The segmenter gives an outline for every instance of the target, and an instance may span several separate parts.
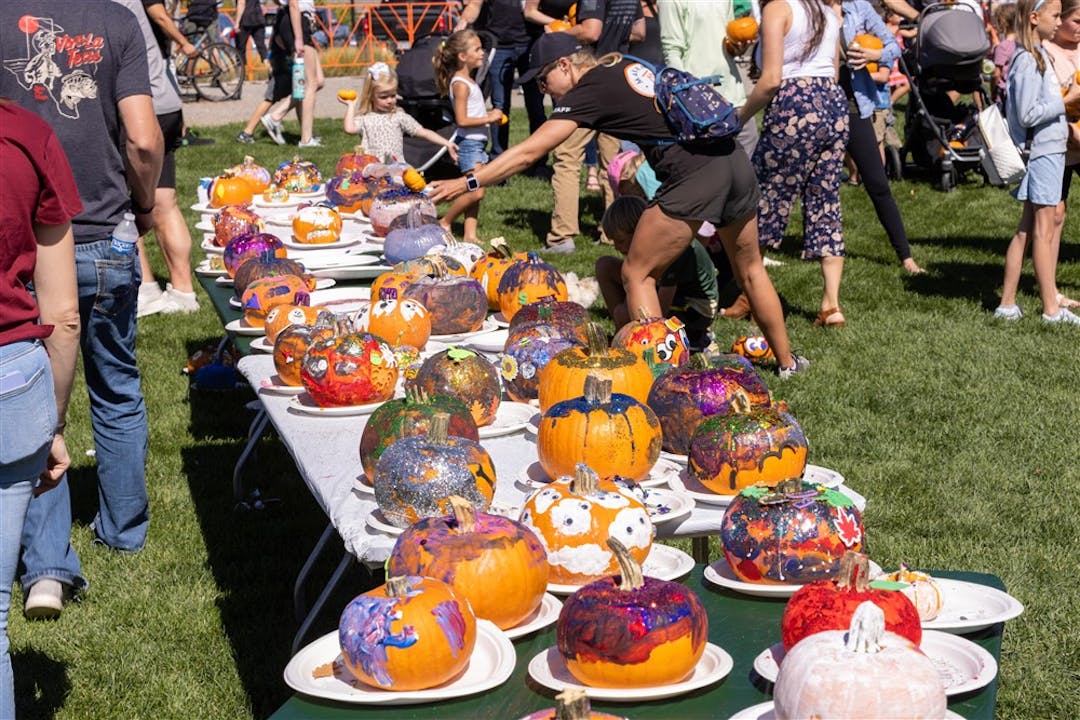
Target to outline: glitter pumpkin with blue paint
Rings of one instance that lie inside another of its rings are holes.
[[[500,365],[503,384],[508,395],[515,401],[524,402],[538,398],[539,373],[560,351],[575,347],[584,347],[582,343],[569,330],[556,325],[533,324],[525,328],[508,339]]]
[[[596,323],[589,323],[586,328],[587,346],[580,348],[570,348],[559,353],[541,370],[538,388],[538,398],[541,410],[545,410],[558,402],[582,396],[586,377],[590,374],[598,374],[612,380],[612,392],[628,395],[644,403],[647,399],[653,382],[652,372],[642,358],[626,350],[610,347],[604,329]]]
[[[276,275],[253,281],[242,293],[241,300],[245,320],[251,327],[260,328],[264,327],[267,314],[276,305],[310,305],[310,293],[307,282],[304,278],[293,275]]]
[[[528,253],[526,260],[518,260],[503,272],[498,288],[500,310],[507,321],[511,321],[521,307],[547,297],[560,301],[568,301],[568,292],[564,277],[556,268],[545,262],[536,253]]]

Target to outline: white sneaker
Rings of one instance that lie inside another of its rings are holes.
[[[802,355],[793,354],[794,365],[788,368],[778,367],[777,371],[780,378],[785,380],[790,378],[807,370],[810,366],[810,361]]]
[[[63,606],[64,586],[59,580],[45,578],[37,581],[31,586],[24,603],[24,616],[30,620],[37,620],[54,619],[60,616]]]
[[[548,245],[539,251],[541,255],[570,254],[575,252],[576,248],[573,238]]]
[[[1019,320],[1023,317],[1023,313],[1020,307],[1016,305],[1001,305],[996,308],[994,315],[995,318],[1012,321]]]
[[[137,305],[137,317],[141,317],[162,312],[166,303],[166,297],[156,281],[148,281],[140,284],[138,292]]]
[[[305,142],[304,141],[298,142],[297,147],[299,148],[318,147],[322,147],[321,138],[312,136],[312,138]]]
[[[286,143],[283,132],[283,126],[281,122],[273,119],[269,114],[264,114],[259,120],[272,140],[279,145],[285,145]]]
[[[763,265],[767,267],[781,266],[785,265],[785,262],[778,260],[772,258],[767,256],[763,256]]]
[[[1078,316],[1066,308],[1059,308],[1058,312],[1054,315],[1049,315],[1043,314],[1042,318],[1044,322],[1054,324],[1059,324],[1080,325],[1080,316]]]
[[[186,314],[198,311],[200,306],[195,292],[185,292],[177,290],[169,283],[167,283],[164,295],[163,307],[161,312],[165,314],[173,314],[177,313]]]

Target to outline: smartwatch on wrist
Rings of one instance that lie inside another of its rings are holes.
[[[466,183],[466,190],[469,192],[473,192],[481,188],[480,183],[473,172],[469,171],[465,173]]]

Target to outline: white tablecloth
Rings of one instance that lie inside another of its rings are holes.
[[[373,566],[381,565],[388,557],[396,538],[368,526],[367,517],[378,508],[373,495],[357,490],[357,479],[362,473],[358,450],[361,434],[369,416],[319,417],[289,411],[291,397],[261,390],[262,381],[276,375],[271,355],[256,354],[242,359],[237,367],[255,389],[279,436],[294,459],[300,475],[342,538],[346,549],[359,560]],[[493,504],[519,508],[531,491],[514,481],[538,458],[533,436],[525,431],[513,435],[481,440],[493,459],[497,480]],[[657,525],[657,536],[663,538],[713,535],[719,532],[725,507],[698,503],[689,516]],[[845,485],[841,489],[853,499],[861,510],[866,499]]]

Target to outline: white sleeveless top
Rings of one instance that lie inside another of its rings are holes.
[[[471,118],[484,118],[487,114],[486,104],[481,89],[477,83],[454,75],[450,80],[451,100],[454,98],[452,89],[455,83],[464,83],[468,89],[467,110],[467,116]],[[490,137],[488,124],[480,127],[459,128],[456,134],[460,138],[487,141]]]
[[[825,16],[825,27],[822,40],[815,51],[804,59],[799,59],[809,38],[810,32],[809,15],[800,0],[786,0],[792,12],[791,26],[784,39],[782,80],[800,77],[818,77],[833,78],[836,72],[834,62],[840,30],[840,20],[830,7],[822,6]],[[814,3],[819,0],[809,0]]]

